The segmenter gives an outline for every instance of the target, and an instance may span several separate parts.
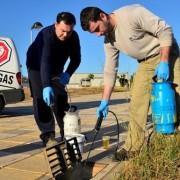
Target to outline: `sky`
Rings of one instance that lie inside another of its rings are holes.
[[[34,23],[38,21],[42,23],[44,27],[50,25],[54,23],[56,19],[56,15],[60,12],[64,11],[68,11],[74,14],[76,18],[77,23],[74,29],[78,32],[80,39],[81,47],[82,61],[79,67],[76,71],[78,73],[103,73],[104,59],[105,59],[103,45],[103,37],[98,37],[82,30],[80,24],[80,13],[82,9],[88,6],[96,6],[104,10],[105,12],[110,13],[115,10],[123,6],[131,4],[140,4],[144,6],[160,17],[164,19],[168,24],[172,26],[177,41],[180,45],[180,9],[179,11],[180,4],[179,0],[121,0],[4,0],[0,0],[0,36],[12,38],[16,46],[22,67],[22,72],[23,76],[27,76],[26,61],[26,53],[29,46],[31,42],[31,27]],[[131,74],[136,71],[138,65],[135,59],[133,59],[121,53],[119,61],[119,67],[118,71],[121,73],[128,72]],[[38,32],[37,30],[33,30],[33,38],[35,38]]]

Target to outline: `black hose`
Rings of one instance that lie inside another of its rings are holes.
[[[117,117],[115,113],[111,111],[108,111],[112,114],[113,114],[116,120],[117,124],[117,138],[118,144],[117,142],[116,153],[119,147],[119,138],[120,140],[119,136],[120,132],[119,126],[119,122]]]
[[[96,128],[92,130],[95,131],[95,134],[92,142],[89,150],[88,155],[87,157],[84,165],[86,165],[87,162],[89,158],[90,154],[90,152],[91,152],[96,138],[98,134],[100,129],[96,130],[98,129]],[[117,124],[117,142],[118,140],[117,146],[115,151],[116,153],[119,147],[119,132],[120,134],[119,126],[119,122],[117,117],[115,113],[111,111],[107,111],[109,112],[115,117]]]
[[[86,159],[84,164],[85,166],[89,158],[91,150],[92,150],[94,143],[99,131],[95,131],[95,134],[92,142],[90,148]]]

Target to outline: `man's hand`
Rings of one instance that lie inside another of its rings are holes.
[[[155,75],[157,75],[157,79],[167,80],[169,77],[169,68],[168,61],[161,61],[158,65],[155,71]]]
[[[102,100],[97,110],[97,116],[98,118],[102,115],[101,114],[103,115],[103,118],[106,118],[108,113],[109,105],[108,100]]]
[[[48,87],[43,88],[43,99],[45,103],[49,106],[53,104],[54,102],[54,93],[52,87],[48,86]]]
[[[70,75],[66,72],[64,72],[60,74],[60,83],[65,86],[69,83],[70,77]]]

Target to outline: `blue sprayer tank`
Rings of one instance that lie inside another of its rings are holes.
[[[172,89],[172,83],[170,82],[154,82],[156,83],[152,83],[151,99],[152,119],[155,125],[155,131],[162,134],[170,134],[174,133],[175,127],[175,123],[177,119],[176,114],[175,91]]]

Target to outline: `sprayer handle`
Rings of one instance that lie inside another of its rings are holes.
[[[98,131],[99,131],[102,123],[103,117],[103,115],[99,116],[101,117],[98,117],[95,127],[95,130]]]
[[[155,82],[164,82],[166,81],[162,79],[158,79],[157,76],[158,75],[156,75],[152,77],[152,80]]]

